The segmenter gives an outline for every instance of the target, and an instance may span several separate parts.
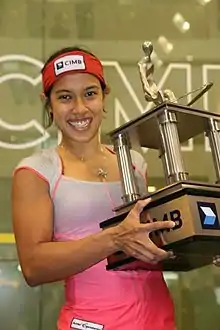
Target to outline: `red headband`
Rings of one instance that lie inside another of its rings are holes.
[[[80,72],[92,74],[98,78],[103,86],[107,86],[104,78],[103,69],[101,62],[95,57],[89,54],[82,51],[70,51],[55,58],[47,64],[42,73],[42,80],[44,93],[46,94],[50,89],[57,79],[66,74],[70,72]]]

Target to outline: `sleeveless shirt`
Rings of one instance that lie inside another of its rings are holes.
[[[141,270],[129,271],[106,271],[107,260],[104,260],[80,273],[65,279],[65,302],[61,309],[58,321],[58,330],[80,329],[87,330],[175,330],[173,303],[161,272]],[[26,168],[34,172],[49,184],[51,197],[54,207],[54,222],[53,234],[55,241],[76,240],[100,231],[99,223],[115,215],[113,209],[122,203],[122,191],[120,182],[93,182],[79,180],[62,175],[62,163],[55,148],[42,150],[22,160],[15,170]],[[137,152],[132,150],[131,155],[135,170],[135,175],[141,194],[146,193],[146,182],[144,178],[146,169],[146,164],[143,157]]]

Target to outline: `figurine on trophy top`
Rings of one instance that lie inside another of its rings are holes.
[[[163,91],[158,89],[158,87],[153,79],[154,67],[151,56],[153,52],[153,46],[151,42],[149,41],[145,41],[142,46],[145,56],[138,62],[138,66],[141,80],[144,92],[144,94],[146,101],[151,102],[152,102],[156,105],[158,105],[166,101],[174,103],[177,103],[177,100],[174,94],[171,90],[167,89]]]
[[[145,55],[138,63],[138,65],[141,81],[143,88],[145,98],[147,102],[151,102],[158,106],[164,102],[175,103],[177,104],[180,99],[184,98],[193,93],[198,92],[198,94],[185,105],[190,106],[198,100],[207,92],[208,92],[213,85],[213,82],[210,82],[190,92],[183,95],[178,98],[176,98],[173,91],[169,89],[161,90],[160,91],[153,78],[154,68],[154,64],[152,58],[153,51],[153,47],[152,42],[146,41],[142,44],[142,48]]]

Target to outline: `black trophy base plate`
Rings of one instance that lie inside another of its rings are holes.
[[[202,235],[200,236],[196,235],[179,241],[174,243],[171,243],[163,247],[164,250],[172,250],[174,254],[174,258],[168,259],[155,265],[156,264],[145,263],[136,259],[132,257],[129,257],[122,252],[119,252],[109,256],[108,261],[107,270],[123,271],[130,270],[148,270],[155,271],[153,270],[170,271],[180,271],[184,272],[203,267],[212,264],[214,256],[220,255],[220,237],[216,236],[206,236]]]

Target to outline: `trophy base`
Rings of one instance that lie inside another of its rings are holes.
[[[220,237],[198,236],[193,236],[174,243],[170,243],[169,245],[163,247],[164,250],[170,250],[175,251],[173,257],[162,262],[156,264],[146,263],[136,259],[132,257],[129,257],[121,251],[108,257],[108,264],[106,268],[108,270],[120,270],[124,271],[129,270],[134,270],[167,271],[180,271],[185,272],[212,264],[214,256],[218,255],[220,251]]]
[[[196,182],[184,181],[175,183],[160,190],[150,195],[152,202],[147,205],[142,213],[144,220],[144,212],[146,211],[150,213],[152,221],[171,220],[175,222],[176,226],[172,229],[168,229],[152,232],[150,233],[150,237],[157,246],[165,250],[172,250],[175,256],[157,264],[145,263],[127,255],[120,251],[107,257],[108,264],[106,269],[111,270],[135,270],[139,269],[152,270],[177,271],[187,271],[209,265],[213,263],[213,259],[220,254],[220,185],[203,184]],[[133,206],[135,201],[117,209],[118,215],[101,223],[100,226],[103,230],[118,224],[123,221]]]

